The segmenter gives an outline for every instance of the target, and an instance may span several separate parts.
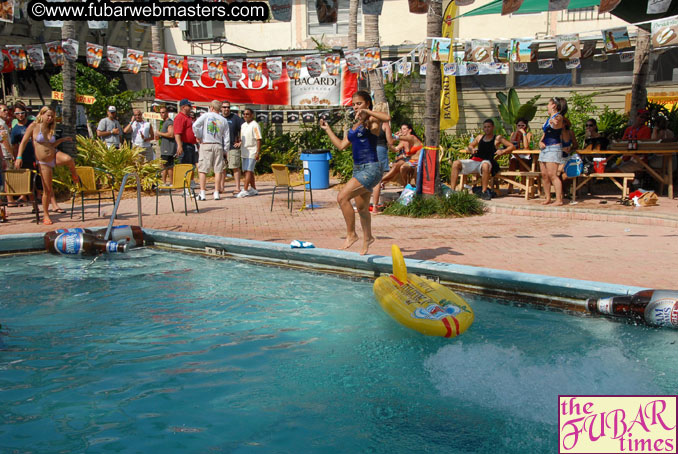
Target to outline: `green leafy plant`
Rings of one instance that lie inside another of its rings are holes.
[[[145,89],[138,91],[120,90],[120,79],[116,78],[109,78],[95,70],[83,64],[76,63],[76,93],[80,95],[91,95],[95,97],[96,102],[90,105],[85,105],[85,109],[87,116],[90,121],[96,121],[105,117],[108,106],[112,105],[116,107],[119,116],[124,115],[132,110],[131,103],[137,99],[153,95],[154,89]],[[53,90],[58,91],[63,91],[63,82],[62,73],[60,72],[50,78],[50,85]]]
[[[511,88],[507,93],[497,92],[496,96],[499,101],[499,110],[501,122],[495,124],[497,133],[500,134],[502,133],[500,126],[503,126],[504,131],[504,135],[509,131],[513,131],[517,120],[522,118],[529,122],[533,119],[537,111],[536,103],[542,95],[536,95],[524,104],[521,104],[517,93],[515,89]]]
[[[598,109],[595,106],[593,99],[598,93],[592,93],[584,95],[574,92],[568,100],[568,110],[566,117],[571,121],[571,128],[574,132],[578,142],[583,145],[585,138],[585,122],[594,115]]]
[[[402,92],[407,92],[413,81],[414,75],[400,77],[397,81],[385,83],[384,86],[385,95],[390,108],[391,122],[394,128],[398,128],[404,123],[410,122],[414,112],[412,104],[408,102]]]
[[[598,116],[597,124],[599,132],[609,139],[620,139],[622,136],[628,122],[628,116],[625,114],[621,114],[614,110],[609,108],[609,106],[605,106],[602,113]]]
[[[415,196],[408,205],[404,205],[396,201],[388,205],[384,210],[384,214],[402,216],[421,218],[437,216],[444,217],[465,217],[484,214],[485,210],[485,205],[482,200],[472,194],[463,191],[452,193],[448,197],[442,196],[425,197],[419,196]]]

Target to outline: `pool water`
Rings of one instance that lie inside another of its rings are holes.
[[[487,453],[557,452],[557,394],[676,394],[678,387],[676,332],[503,304],[467,295],[477,317],[473,326],[457,340],[426,337],[397,324],[382,311],[372,294],[371,283],[186,254],[139,249],[117,258],[101,258],[93,262],[41,254],[1,258],[0,345],[0,452],[317,453]]]

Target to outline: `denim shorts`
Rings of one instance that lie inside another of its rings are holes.
[[[367,164],[354,165],[353,170],[353,177],[356,178],[361,185],[370,191],[380,182],[383,174],[382,167],[380,162],[365,163]]]
[[[560,164],[563,159],[563,153],[561,144],[555,144],[553,145],[549,145],[542,149],[539,155],[539,162],[547,163],[551,162]]]
[[[388,148],[381,146],[377,146],[376,149],[379,162],[381,165],[383,173],[384,172],[388,172],[389,170],[389,165]]]

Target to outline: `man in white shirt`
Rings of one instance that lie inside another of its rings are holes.
[[[244,175],[244,188],[236,197],[240,198],[257,195],[258,191],[253,187],[254,183],[254,171],[256,163],[259,158],[260,154],[262,138],[261,130],[258,124],[254,119],[254,113],[252,109],[246,108],[243,114],[245,123],[241,125],[241,146],[242,168]]]
[[[118,120],[117,119],[117,110],[115,106],[109,106],[107,110],[107,117],[100,120],[96,131],[97,137],[101,138],[108,146],[112,146],[119,148],[121,143],[122,129]]]
[[[198,166],[200,190],[198,200],[206,200],[205,192],[206,188],[206,176],[209,171],[213,169],[215,174],[215,183],[214,200],[220,200],[219,188],[223,187],[223,172],[225,164],[223,155],[224,149],[228,149],[230,145],[230,139],[228,123],[219,113],[222,105],[221,101],[214,100],[210,103],[209,112],[200,116],[193,124],[192,129],[200,145]]]
[[[143,155],[146,161],[151,161],[154,159],[154,155],[151,141],[154,137],[153,129],[150,123],[143,118],[143,112],[139,109],[133,109],[133,116],[130,122],[122,131],[126,134],[131,133],[132,145],[144,148]]]

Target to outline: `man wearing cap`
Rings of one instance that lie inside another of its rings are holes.
[[[117,119],[117,110],[115,106],[109,106],[107,112],[107,117],[102,119],[97,126],[97,136],[103,140],[105,144],[119,148],[121,143],[122,131],[121,125]]]
[[[174,132],[177,145],[177,152],[176,156],[180,158],[181,163],[195,164],[197,161],[196,145],[197,141],[192,128],[193,124],[193,120],[189,116],[193,106],[191,102],[187,99],[182,99],[179,104],[179,111],[174,120]]]
[[[142,157],[143,155],[146,161],[152,161],[154,158],[154,151],[152,147],[151,141],[154,137],[154,132],[151,124],[143,118],[143,112],[139,109],[133,109],[133,116],[129,124],[123,129],[123,133],[127,134],[131,133],[132,145],[143,148]]]
[[[205,194],[206,186],[206,176],[209,171],[214,170],[215,176],[215,184],[214,199],[219,201],[220,197],[219,191],[223,188],[224,153],[224,149],[230,147],[230,137],[228,124],[225,118],[219,114],[222,106],[222,102],[215,100],[210,103],[209,112],[200,116],[193,125],[193,131],[200,143],[200,149],[198,166],[200,190],[198,200],[206,200]]]

